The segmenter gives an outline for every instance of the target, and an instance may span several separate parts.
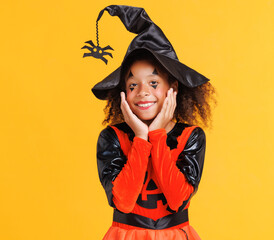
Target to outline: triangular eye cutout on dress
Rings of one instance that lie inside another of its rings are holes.
[[[146,190],[154,190],[158,189],[158,188],[154,181],[152,180],[154,179],[150,179],[150,180],[147,186]]]

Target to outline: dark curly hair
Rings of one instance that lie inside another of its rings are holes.
[[[205,128],[212,128],[212,108],[217,105],[216,96],[216,91],[214,87],[208,82],[199,86],[192,88],[187,87],[182,84],[178,83],[177,105],[174,114],[174,120],[178,122],[186,123],[192,125],[198,125]],[[144,60],[148,61],[161,71],[168,74],[168,79],[170,84],[177,80],[166,71],[164,67],[160,64],[152,54],[147,51],[136,51],[136,54],[131,54],[122,65],[121,74],[120,84],[114,89],[108,92],[107,103],[104,109],[105,117],[104,121],[102,123],[103,125],[110,124],[115,124],[119,123],[124,122],[123,114],[120,108],[121,99],[120,98],[120,92],[125,90],[125,77],[131,66],[135,62],[140,60]]]

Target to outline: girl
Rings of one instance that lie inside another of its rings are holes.
[[[107,196],[109,204],[114,208],[113,223],[103,239],[107,240],[111,239],[120,240],[128,239],[161,240],[177,239],[186,240],[199,240],[199,236],[189,224],[188,215],[188,209],[192,196],[196,193],[202,174],[206,144],[204,131],[196,123],[208,126],[211,114],[210,99],[214,100],[213,95],[214,89],[205,77],[194,70],[179,62],[173,48],[160,29],[150,19],[143,9],[126,6],[112,5],[102,10],[99,15],[98,22],[105,9],[113,16],[118,16],[129,30],[138,34],[129,47],[127,53],[121,66],[102,81],[95,85],[92,90],[97,98],[107,100],[105,124],[110,124],[100,134],[97,145],[97,158],[99,177]],[[85,46],[88,50],[95,50]],[[96,51],[100,48],[98,43]]]

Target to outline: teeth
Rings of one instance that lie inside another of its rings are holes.
[[[155,103],[148,103],[146,104],[138,104],[138,106],[143,107],[147,107],[153,105]]]

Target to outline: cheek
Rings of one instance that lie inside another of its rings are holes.
[[[129,97],[130,98],[132,94],[131,93],[132,91],[131,90],[127,90],[126,93],[126,97],[127,101]]]
[[[131,90],[127,90],[126,93],[126,99],[129,104],[132,100],[133,98],[133,92]]]
[[[167,90],[165,89],[156,89],[155,92],[155,94],[159,99],[164,100],[167,96]]]

